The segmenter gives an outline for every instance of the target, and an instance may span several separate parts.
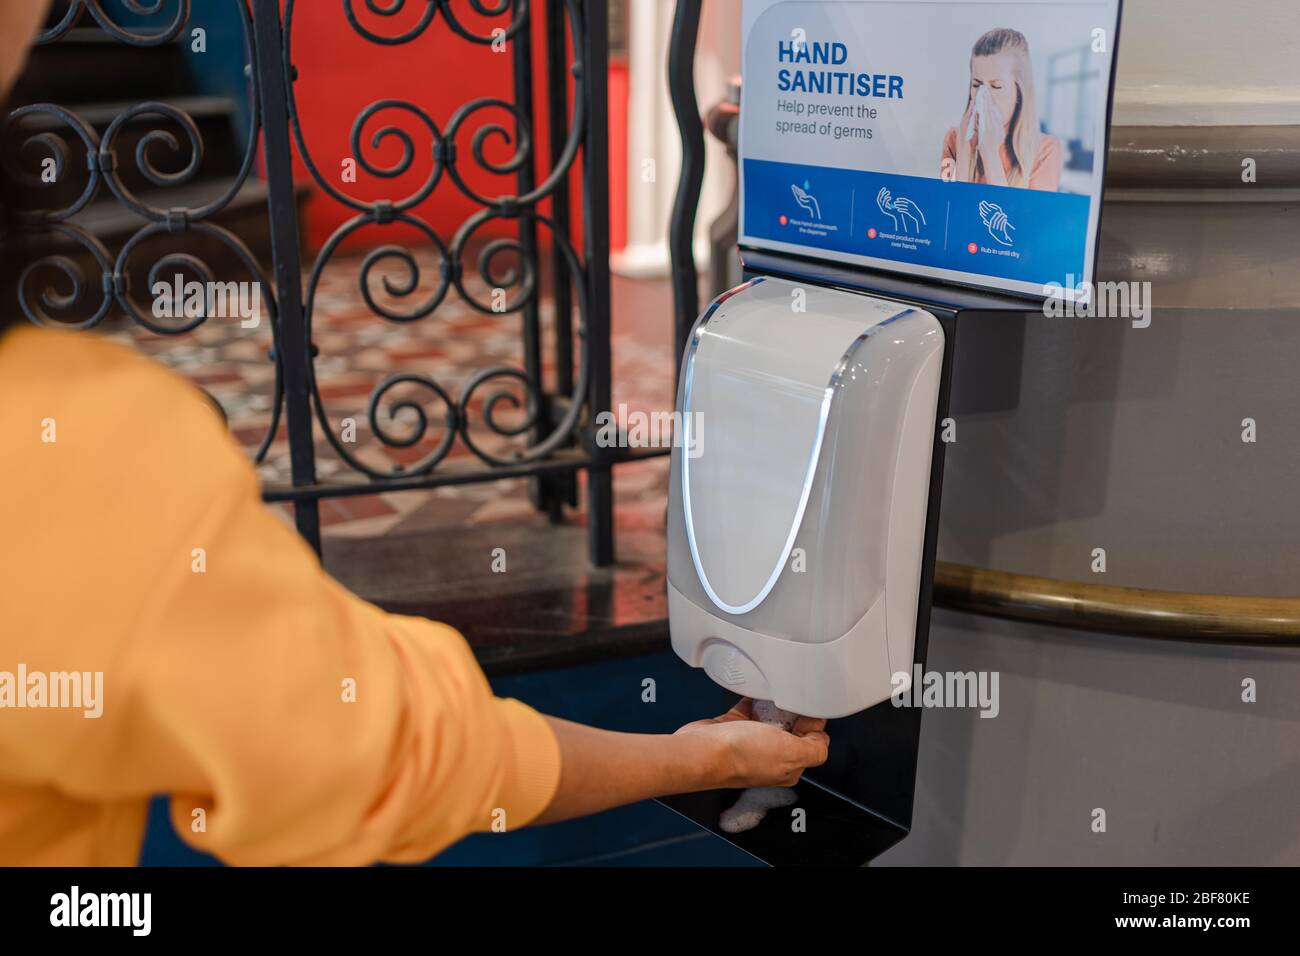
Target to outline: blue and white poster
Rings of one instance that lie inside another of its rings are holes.
[[[743,10],[743,98],[740,133],[741,245],[795,253],[1029,295],[1080,298],[1093,277],[1119,0],[1064,2],[1060,0],[746,0]]]

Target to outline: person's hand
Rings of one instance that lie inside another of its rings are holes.
[[[976,128],[971,119],[975,114],[977,107],[978,94],[973,94],[968,100],[967,106],[963,113],[957,132],[956,140],[959,145],[963,144],[971,145],[976,137]]]
[[[955,149],[955,159],[952,165],[952,181],[958,181],[967,175],[978,146],[978,124],[979,106],[984,99],[977,93],[970,97],[957,130]]]
[[[1001,160],[1000,147],[1005,137],[1006,120],[990,95],[981,106],[978,117],[978,140],[977,147],[983,161],[986,174],[988,170],[1001,168]]]
[[[800,717],[790,732],[751,719],[752,702],[745,698],[728,712],[718,717],[689,723],[675,733],[679,736],[690,736],[710,745],[710,751],[716,755],[716,786],[733,788],[783,786],[793,786],[806,768],[823,764],[827,757],[829,742],[824,719]]]

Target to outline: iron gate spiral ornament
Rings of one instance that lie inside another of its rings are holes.
[[[98,164],[91,160],[100,150],[100,138],[96,130],[76,113],[54,104],[33,104],[13,110],[6,118],[0,130],[0,139],[9,140],[24,117],[39,115],[56,119],[70,128],[80,138],[84,152],[83,162],[88,170],[87,182],[80,194],[72,203],[62,209],[42,209],[34,211],[17,209],[13,211],[19,222],[32,226],[44,223],[66,221],[84,209],[97,195],[101,179]],[[67,139],[53,132],[32,134],[17,147],[16,154],[37,153],[36,147],[43,147],[54,161],[56,177],[60,177],[72,165],[72,148]],[[38,189],[45,184],[41,179],[22,167],[8,150],[2,155],[6,174],[30,189]]]
[[[76,198],[65,207],[32,210],[14,209],[13,216],[21,229],[60,236],[87,251],[106,277],[112,273],[113,257],[101,241],[68,220],[83,210],[97,195],[101,181],[98,165],[90,160],[100,149],[100,138],[96,130],[76,113],[54,104],[34,104],[11,111],[0,128],[0,140],[11,141],[25,117],[41,116],[55,119],[75,133],[81,143],[88,180]],[[54,313],[68,313],[87,297],[91,282],[81,265],[70,256],[53,252],[24,265],[17,284],[18,305],[27,319],[35,324],[82,330],[99,325],[114,303],[110,282],[100,282],[101,301],[82,322],[60,321]],[[53,161],[56,179],[72,167],[74,151],[68,139],[52,131],[34,133],[17,145],[15,152],[3,151],[5,174],[29,190],[36,190],[45,185],[41,178],[26,170],[15,157],[29,154],[39,156],[42,151]],[[36,289],[37,275],[51,270],[59,274],[67,288],[47,282],[44,288]]]
[[[210,220],[228,207],[248,181],[254,164],[261,120],[260,110],[251,109],[246,134],[247,144],[236,175],[217,196],[193,207],[165,207],[138,195],[123,181],[124,163],[130,163],[142,179],[166,197],[166,190],[195,180],[206,152],[202,133],[192,116],[180,107],[158,100],[129,104],[113,118],[101,136],[82,116],[58,104],[40,103],[19,107],[5,118],[0,138],[11,139],[28,116],[54,120],[74,136],[45,130],[31,135],[17,145],[17,156],[43,155],[54,161],[55,181],[62,181],[66,172],[84,165],[87,180],[75,199],[60,209],[15,210],[15,218],[24,230],[62,239],[81,248],[100,270],[95,278],[71,255],[55,250],[25,265],[18,278],[18,306],[31,323],[83,331],[100,325],[115,305],[133,322],[158,335],[181,335],[207,321],[206,300],[199,314],[174,323],[159,323],[133,296],[126,278],[133,254],[149,239],[170,234],[201,235],[222,244],[259,287],[274,339],[278,334],[278,311],[274,294],[259,262],[242,238]],[[89,18],[112,39],[138,48],[173,44],[189,24],[192,0],[119,0],[127,12],[143,16],[170,16],[160,28],[128,29],[115,22],[99,0],[71,0],[61,20],[36,36],[36,45],[56,43]],[[72,220],[105,191],[144,223],[126,240],[115,256],[100,239]],[[147,291],[176,274],[186,274],[208,284],[217,278],[209,264],[192,253],[172,251],[161,255],[147,268]],[[270,357],[275,366],[271,421],[253,459],[263,461],[279,425],[284,394],[277,348]],[[250,95],[257,102],[259,78],[253,64],[252,23],[243,0],[226,0],[239,10]],[[6,174],[35,188],[45,185],[5,153]],[[126,128],[154,125],[141,134],[132,153],[123,157],[118,142]],[[182,158],[182,168],[169,172],[159,166],[161,157]],[[81,305],[89,309],[89,316],[77,322],[65,317]],[[100,296],[98,303],[89,300],[97,285]],[[179,137],[163,124],[170,124],[180,131]]]
[[[478,15],[489,19],[502,16],[514,7],[516,14],[507,26],[488,36],[475,34],[462,25],[457,17],[451,0],[412,0],[413,8],[423,2],[424,9],[417,23],[399,34],[388,36],[377,33],[364,26],[356,15],[355,0],[343,0],[344,13],[350,25],[358,35],[373,43],[392,46],[408,43],[420,37],[433,22],[437,14],[441,13],[452,31],[463,39],[478,44],[488,44],[512,41],[528,20],[528,0],[500,0],[492,5],[479,0],[469,0],[469,5]],[[365,9],[377,17],[394,17],[404,13],[407,0],[364,0]]]
[[[413,464],[395,463],[385,470],[365,462],[340,439],[327,411],[311,361],[307,372],[316,419],[333,452],[353,469],[377,481],[431,473],[450,451],[456,434],[481,461],[493,466],[540,460],[574,441],[588,386],[587,305],[583,264],[555,223],[536,210],[572,170],[586,130],[581,63],[574,63],[575,90],[564,147],[540,184],[521,195],[489,197],[472,188],[460,172],[465,161],[492,175],[513,175],[535,160],[535,142],[529,117],[518,104],[496,97],[481,97],[459,106],[444,130],[423,108],[407,100],[389,97],[374,101],[359,112],[352,123],[348,145],[357,167],[378,180],[391,180],[408,173],[427,160],[428,172],[422,183],[407,195],[376,200],[357,199],[323,174],[309,147],[294,88],[302,79],[293,59],[296,0],[286,0],[284,11],[285,72],[291,131],[300,159],[317,186],[332,199],[359,214],[338,226],[319,251],[306,284],[304,314],[310,336],[321,277],[343,242],[366,227],[400,224],[415,230],[438,254],[438,275],[432,292],[404,311],[377,301],[371,288],[380,266],[399,266],[402,276],[382,275],[380,283],[390,298],[414,297],[421,288],[421,266],[411,248],[391,243],[374,248],[363,260],[358,279],[359,291],[368,308],[382,320],[407,323],[432,317],[452,286],[464,302],[484,314],[516,313],[537,302],[539,292],[538,263],[519,238],[495,237],[479,246],[473,270],[504,301],[484,302],[467,286],[466,247],[485,223],[507,221],[546,227],[576,281],[579,348],[578,367],[562,418],[548,434],[508,457],[492,453],[471,435],[470,401],[490,382],[512,381],[524,390],[523,401],[511,391],[495,391],[485,397],[480,425],[498,436],[516,438],[538,428],[546,399],[540,382],[522,369],[498,365],[471,374],[454,403],[443,386],[428,375],[409,373],[384,379],[370,393],[367,416],[374,436],[383,447],[406,449],[429,437],[431,417],[410,399],[399,399],[386,408],[390,422],[400,410],[414,416],[411,426],[398,435],[378,418],[386,398],[399,383],[422,388],[446,406],[445,429],[432,451]],[[470,0],[470,7],[482,17],[497,18],[512,14],[507,24],[487,36],[471,32],[458,20],[451,0],[424,0],[417,23],[391,35],[378,34],[359,20],[359,8],[378,18],[393,18],[419,5],[402,0],[342,0],[346,21],[360,38],[379,45],[407,44],[424,35],[440,16],[454,34],[480,45],[512,39],[528,26],[527,2]],[[448,244],[414,209],[433,195],[445,178],[480,208],[463,223]],[[574,50],[582,50],[581,13],[575,0],[563,0]],[[510,119],[478,125],[464,151],[456,141],[481,111],[504,112]],[[509,157],[494,161],[486,153],[493,139],[512,147]],[[397,157],[381,164],[374,156],[386,141],[399,145]],[[507,405],[523,412],[522,421],[504,424],[496,413]],[[396,125],[400,115],[415,123],[419,136],[403,126]]]
[[[80,330],[92,328],[101,322],[108,313],[114,302],[111,288],[104,282],[100,282],[101,298],[99,304],[88,318],[78,323],[62,321],[54,317],[50,312],[67,312],[81,302],[90,283],[81,265],[70,257],[55,253],[46,256],[26,265],[21,272],[18,283],[19,305],[25,316],[34,324]],[[56,223],[49,226],[49,231],[69,239],[89,252],[101,270],[101,277],[112,273],[112,258],[106,247],[97,239],[80,228],[63,223]],[[37,272],[46,269],[53,269],[60,273],[70,287],[67,292],[60,292],[57,285],[48,283],[37,293],[34,288]]]
[[[449,270],[446,265],[449,254],[439,237],[422,222],[411,217],[403,217],[398,220],[423,231],[441,254],[440,283],[426,302],[407,313],[399,312],[375,300],[370,287],[370,272],[384,260],[397,260],[407,268],[407,280],[399,284],[394,282],[391,275],[386,274],[381,277],[381,282],[390,297],[401,298],[413,294],[420,286],[420,266],[408,248],[394,245],[377,247],[368,253],[361,266],[359,282],[364,300],[371,310],[392,322],[412,322],[431,315],[442,302],[450,285]]]
[[[605,73],[607,12],[601,0],[325,0],[303,9],[342,18],[364,42],[390,48],[429,37],[434,29],[501,54],[513,68],[513,97],[479,96],[436,118],[407,98],[377,98],[355,116],[346,142],[359,170],[378,183],[409,183],[400,194],[370,201],[349,194],[320,172],[308,147],[293,90],[298,79],[292,49],[297,0],[205,0],[236,6],[251,104],[237,173],[211,198],[170,203],[167,191],[197,184],[207,164],[203,130],[181,102],[162,99],[131,103],[97,126],[63,106],[41,102],[12,111],[0,124],[5,172],[39,202],[51,164],[59,185],[41,209],[14,210],[8,235],[37,234],[58,244],[21,263],[15,293],[20,309],[32,323],[88,330],[117,315],[153,334],[176,336],[205,324],[204,309],[189,303],[173,321],[156,318],[143,297],[176,276],[208,282],[218,279],[206,252],[192,250],[181,238],[197,238],[259,286],[272,337],[273,401],[255,460],[261,463],[286,422],[291,482],[267,481],[264,499],[293,502],[297,529],[319,551],[319,499],[517,477],[537,478],[538,502],[557,521],[562,503],[576,503],[576,472],[587,472],[588,539],[595,562],[612,561],[612,456],[588,440],[596,410],[608,408],[610,388],[606,93],[588,78]],[[346,239],[367,227],[413,229],[420,250],[392,242],[371,247],[359,265],[360,298],[380,322],[434,321],[452,290],[472,311],[519,316],[523,367],[494,364],[471,373],[454,390],[417,371],[388,375],[370,390],[364,416],[380,449],[431,448],[413,464],[377,467],[357,457],[332,427],[317,381],[311,326],[322,274]],[[196,7],[192,0],[68,0],[56,20],[38,35],[37,44],[56,44],[80,28],[97,27],[107,39],[139,49],[186,43]],[[303,272],[298,201],[293,178],[295,157],[321,193],[351,212]],[[242,196],[260,156],[274,274],[267,271],[241,238],[215,220]],[[474,209],[447,239],[417,211],[442,188],[468,200]],[[546,16],[541,38],[549,120],[544,156],[533,124],[534,10]],[[100,199],[138,219],[112,250],[81,217]],[[543,327],[538,232],[549,234],[552,253],[544,262],[554,289],[554,327]],[[581,178],[583,249],[570,240],[570,175]],[[323,436],[349,474],[319,480],[316,441]],[[458,442],[485,467],[437,469]],[[474,175],[510,177],[512,194],[491,196]],[[555,392],[543,387],[544,349],[554,349]]]
[[[142,47],[163,45],[176,39],[189,21],[192,0],[120,0],[129,13],[144,16],[156,15],[173,6],[177,9],[173,19],[156,32],[139,32],[127,29],[117,24],[103,8],[100,0],[69,0],[69,7],[60,22],[38,34],[35,42],[39,44],[50,43],[62,38],[82,21],[87,13],[98,26],[113,38],[127,44]]]

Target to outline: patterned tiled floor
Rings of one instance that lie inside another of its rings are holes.
[[[382,443],[371,430],[366,411],[373,390],[391,373],[432,377],[455,401],[474,372],[491,365],[523,366],[521,319],[518,314],[485,314],[466,304],[452,288],[432,315],[412,322],[391,322],[372,313],[359,291],[362,256],[339,257],[326,269],[316,294],[312,319],[317,381],[331,431],[343,443],[346,420],[355,421],[355,440],[343,445],[360,463],[385,473],[430,455],[442,437],[445,408],[429,389],[406,383],[385,394],[378,425],[391,436],[405,437],[418,429],[414,410],[388,415],[393,399],[416,401],[429,419],[428,433],[408,449]],[[137,326],[119,326],[109,335],[133,345],[206,389],[225,408],[232,435],[252,458],[273,421],[274,372],[268,354],[272,338],[265,318],[258,329],[244,330],[236,320],[220,318],[180,336],[160,336]],[[528,500],[526,482],[510,480],[419,491],[325,499],[320,509],[324,535],[364,537],[504,521],[542,521]],[[614,278],[614,405],[648,411],[672,408],[671,299],[666,282]],[[662,524],[666,459],[616,468],[619,527]],[[403,266],[376,267],[370,281],[376,302],[400,312],[415,309],[432,295],[438,274],[435,254],[417,250],[421,281],[415,293],[401,299],[388,294],[381,283],[385,273],[399,286],[408,278]],[[469,406],[474,441],[497,456],[523,446],[520,439],[503,439],[482,426],[483,400],[504,389],[522,398],[522,390],[506,377],[480,385]],[[317,421],[315,446],[318,475],[327,481],[361,476],[334,449]],[[258,469],[266,482],[287,483],[290,471],[287,435],[283,419]],[[553,308],[549,299],[541,304],[546,390],[553,391]],[[443,463],[474,457],[458,438]],[[502,425],[520,420],[519,413],[503,402],[495,414]],[[467,281],[468,292],[480,302],[491,301],[488,289]],[[570,518],[582,521],[581,507]]]

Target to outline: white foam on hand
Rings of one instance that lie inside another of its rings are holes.
[[[745,789],[736,803],[721,814],[719,827],[725,832],[734,834],[746,831],[758,826],[770,810],[792,805],[797,801],[797,793],[793,788],[777,787],[760,787]],[[778,727],[788,732],[792,731],[798,718],[797,714],[780,709],[771,701],[754,700],[751,713],[752,719]]]

